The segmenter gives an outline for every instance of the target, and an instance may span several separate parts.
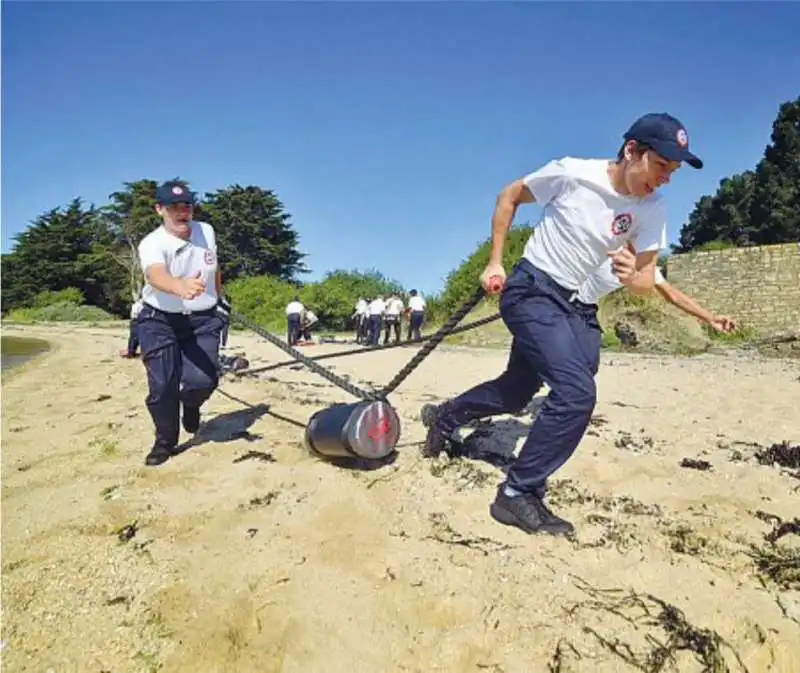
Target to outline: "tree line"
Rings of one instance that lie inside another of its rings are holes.
[[[42,213],[23,231],[15,236],[12,252],[2,255],[2,313],[77,297],[90,306],[119,317],[125,317],[144,280],[136,258],[139,241],[161,223],[155,211],[156,180],[142,179],[124,183],[121,189],[109,195],[107,205],[88,204],[80,198]],[[282,326],[284,305],[296,295],[315,311],[326,329],[347,329],[356,299],[405,291],[402,285],[376,270],[333,270],[319,282],[305,283],[300,278],[309,271],[291,215],[272,189],[234,184],[200,196],[195,218],[212,223],[217,233],[220,260],[225,286],[237,310],[270,327]],[[781,105],[772,127],[771,141],[755,168],[722,180],[715,194],[702,196],[681,229],[679,243],[673,246],[673,252],[688,252],[698,248],[771,244],[800,240],[800,97]],[[448,275],[441,295],[426,298],[433,314],[452,312],[474,292],[476,280],[488,257],[488,239],[482,240],[473,253]],[[506,253],[508,266],[521,254],[530,226],[514,227]]]
[[[715,194],[705,195],[699,199],[681,230],[678,244],[673,246],[673,252],[684,253],[698,248],[763,245],[800,241],[800,96],[794,100],[781,104],[772,126],[771,141],[766,147],[762,158],[755,167],[722,180]]]

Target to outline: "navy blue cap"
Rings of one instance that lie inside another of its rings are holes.
[[[168,181],[158,186],[156,193],[156,202],[160,205],[168,206],[180,203],[195,204],[195,194],[189,190],[185,184],[175,181]]]
[[[703,166],[703,162],[689,150],[689,139],[686,129],[678,119],[666,113],[650,113],[636,120],[624,136],[624,141],[635,140],[648,146],[660,156],[669,161],[685,162],[694,168],[700,170]]]

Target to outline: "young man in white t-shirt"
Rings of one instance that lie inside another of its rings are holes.
[[[366,343],[368,339],[368,303],[366,299],[360,297],[357,301],[354,313],[352,317],[356,320],[356,343]]]
[[[392,294],[387,301],[385,310],[384,339],[383,343],[388,344],[392,331],[394,331],[395,341],[399,344],[401,336],[401,316],[404,309],[403,301],[397,295]]]
[[[305,310],[304,305],[300,302],[299,297],[295,296],[292,301],[288,303],[286,307],[287,325],[287,343],[291,346],[296,345],[301,337],[302,327],[302,315]]]
[[[408,310],[409,312],[409,322],[407,334],[407,341],[413,339],[418,342],[421,338],[421,328],[423,324],[425,315],[426,302],[418,293],[416,289],[412,289],[409,294]]]
[[[382,297],[378,296],[368,304],[368,322],[369,331],[367,344],[372,345],[379,345],[381,327],[383,320],[383,316],[386,309],[386,303]]]
[[[198,432],[200,421],[200,408],[216,389],[218,382],[218,357],[220,334],[227,321],[217,308],[221,291],[221,273],[218,265],[215,232],[211,225],[193,220],[194,195],[182,182],[170,181],[159,186],[156,193],[157,210],[164,223],[142,240],[137,248],[146,283],[142,291],[143,307],[136,318],[143,359],[147,371],[149,392],[146,403],[155,425],[156,440],[145,462],[151,466],[159,465],[173,456],[179,439],[180,407],[182,403],[184,429],[190,433]]]
[[[657,189],[668,183],[671,176],[684,162],[699,170],[703,164],[688,148],[688,135],[680,121],[667,114],[648,114],[636,121],[626,133],[616,160],[563,158],[507,185],[498,197],[493,218],[490,260],[480,279],[487,292],[502,292],[499,305],[503,321],[514,337],[506,370],[497,379],[481,384],[440,406],[429,428],[422,455],[437,456],[445,447],[454,429],[473,418],[522,410],[543,380],[551,390],[505,482],[500,485],[489,511],[496,521],[532,533],[571,534],[573,525],[553,513],[544,503],[547,479],[568,460],[581,441],[596,402],[595,374],[598,368],[601,332],[594,307],[579,302],[576,291],[608,259],[615,277],[634,294],[647,294],[652,290],[659,251],[666,245],[666,214]],[[526,245],[523,256],[507,278],[502,262],[505,239],[519,205],[534,202],[544,207],[540,223]]]

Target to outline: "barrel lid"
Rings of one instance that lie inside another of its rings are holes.
[[[373,459],[385,458],[394,451],[400,436],[400,422],[397,413],[387,402],[380,400],[374,400],[363,404],[351,417],[348,433],[352,450],[361,457]]]

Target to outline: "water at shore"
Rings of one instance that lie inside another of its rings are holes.
[[[2,372],[22,364],[27,361],[48,350],[49,346],[48,342],[40,339],[36,339],[17,337],[3,336],[0,338],[1,344],[1,350]]]

